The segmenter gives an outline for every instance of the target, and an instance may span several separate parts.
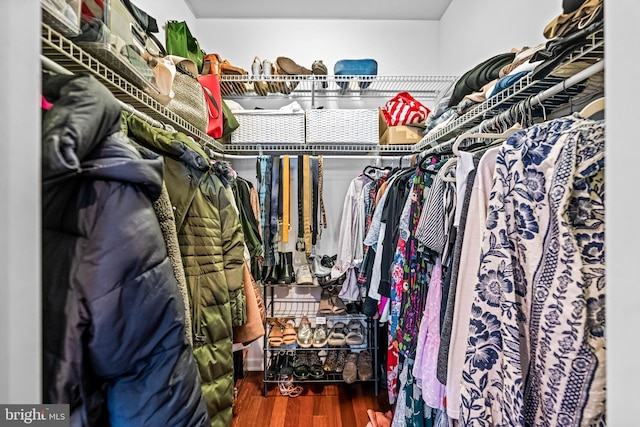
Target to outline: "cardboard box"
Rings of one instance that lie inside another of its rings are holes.
[[[422,123],[414,125],[388,126],[380,108],[379,111],[379,145],[409,145],[417,143],[423,138],[424,124]]]

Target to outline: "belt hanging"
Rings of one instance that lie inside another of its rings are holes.
[[[318,241],[321,237],[323,228],[325,229],[327,228],[327,224],[325,208],[323,198],[323,159],[322,155],[318,155],[318,185],[319,201],[319,205],[321,217],[321,227],[318,228]]]
[[[296,244],[296,250],[300,252],[305,251],[304,230],[304,214],[303,209],[304,191],[304,187],[303,156],[299,154],[298,159],[298,195],[297,193],[298,201],[298,236]]]
[[[310,256],[312,247],[311,230],[311,212],[312,190],[310,159],[310,155],[304,155],[303,158],[304,180],[304,201],[303,205],[304,215],[304,230],[305,252],[308,258]]]
[[[317,243],[318,229],[318,186],[319,180],[318,175],[319,167],[317,158],[311,156],[310,162],[311,170],[312,186],[311,221],[311,240],[313,246]]]
[[[282,194],[283,198],[282,215],[282,242],[286,244],[289,240],[290,220],[290,188],[289,165],[289,156],[285,154],[282,158],[282,183],[283,189]]]

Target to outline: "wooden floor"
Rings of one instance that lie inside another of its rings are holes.
[[[249,372],[241,387],[234,409],[233,427],[362,427],[368,423],[367,408],[385,412],[389,407],[386,390],[380,390],[379,397],[375,396],[373,382],[346,384],[300,384],[305,389],[300,396],[293,398],[281,395],[276,384],[270,384],[267,398],[263,396],[262,372]]]

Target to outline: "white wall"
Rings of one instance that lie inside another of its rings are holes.
[[[3,131],[2,154],[0,158],[0,314],[0,404],[37,403],[41,401],[42,332],[41,321],[41,266],[40,145],[40,18],[40,3],[17,0],[0,1],[0,14],[5,22],[0,28],[0,58],[4,59],[0,68],[0,94],[0,125]]]
[[[185,21],[193,35],[197,37],[195,33],[196,27],[196,19],[188,4],[180,0],[135,0],[134,4],[146,12],[157,20],[160,31],[156,36],[160,42],[166,47],[165,33],[164,28],[168,20]]]
[[[525,46],[533,46],[546,41],[542,33],[545,26],[562,11],[561,1],[511,0],[453,0],[440,22],[440,66],[439,71],[446,75],[461,75],[481,62],[499,53],[509,52],[513,48],[519,49]]]
[[[636,19],[640,11],[640,2],[627,2],[624,7],[613,6],[618,2],[605,2],[605,29],[606,51],[605,60],[606,110],[606,167],[605,171],[607,196],[606,213],[606,269],[607,289],[606,293],[607,384],[607,422],[612,426],[637,425],[637,386],[640,382],[640,370],[638,366],[638,355],[640,351],[640,341],[637,331],[638,308],[640,304],[640,289],[638,276],[640,229],[637,225],[637,213],[640,208],[637,195],[638,163],[640,156],[640,146],[637,142],[638,112],[635,101],[640,95],[640,90],[637,84],[637,73],[632,65],[633,57],[629,53],[638,51],[637,42],[640,38],[640,28]]]
[[[274,20],[261,19],[233,20],[197,19],[197,37],[204,50],[209,53],[218,53],[225,59],[249,72],[255,56],[273,61],[279,56],[285,56],[310,69],[314,60],[323,60],[331,75],[335,62],[342,59],[374,58],[378,63],[378,75],[440,75],[437,61],[439,54],[439,23],[435,21],[369,21],[347,20]]]

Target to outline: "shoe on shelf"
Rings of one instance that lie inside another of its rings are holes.
[[[295,320],[290,319],[286,323],[283,330],[282,335],[282,340],[283,338],[282,344],[287,345],[291,345],[297,343],[297,332],[295,328]]]
[[[313,62],[311,69],[313,74],[317,76],[326,76],[328,73],[326,65],[324,64],[322,60],[317,60]],[[321,88],[326,89],[328,85],[326,81],[326,77],[319,77],[319,78],[322,82]]]
[[[333,306],[331,290],[332,289],[323,287],[321,293],[320,301],[318,309],[318,312],[322,314],[333,314]]]
[[[270,360],[270,364],[266,371],[266,378],[269,380],[273,380],[277,378],[279,374],[283,361],[284,351],[277,351],[272,353]]]
[[[372,358],[371,353],[367,350],[363,350],[365,351],[360,352],[358,357],[357,366],[358,376],[360,380],[365,381],[372,380],[373,376]]]
[[[324,377],[324,372],[323,365],[318,355],[318,351],[307,351],[307,359],[309,370],[309,376],[314,379],[320,379]]]
[[[307,351],[299,351],[296,352],[293,364],[293,374],[296,379],[303,380],[308,378],[310,373],[309,365],[309,361],[307,359]]]
[[[296,284],[300,286],[313,286],[314,284],[313,277],[309,265],[305,263],[305,264],[300,265],[296,272]]]
[[[288,351],[283,351],[281,366],[279,373],[280,377],[287,377],[293,374],[293,363],[295,355],[295,351],[291,350],[286,350]]]
[[[348,385],[356,381],[358,377],[357,373],[358,353],[348,353],[346,357],[342,373],[343,379]]]
[[[345,364],[348,352],[344,349],[338,351],[338,353],[336,363],[335,372],[340,373],[342,373],[345,366]]]
[[[300,324],[298,328],[297,341],[299,346],[303,348],[308,348],[312,346],[313,340],[313,333],[309,319],[304,315],[301,320]]]
[[[349,320],[347,327],[348,332],[349,331],[345,337],[346,344],[350,346],[358,346],[364,344],[364,328],[362,324],[359,320]]]
[[[280,347],[283,343],[283,328],[278,322],[273,322],[268,337],[268,342],[271,347]]]
[[[280,253],[281,267],[280,275],[278,279],[278,284],[291,284],[293,281],[293,274],[294,276],[293,267],[293,252],[283,252],[285,253]]]
[[[312,343],[313,347],[318,348],[324,347],[327,343],[328,339],[327,329],[326,324],[320,324],[315,326],[316,327],[313,333],[313,339]]]
[[[321,265],[330,269],[334,266],[337,259],[337,255],[329,256],[326,255],[322,257],[321,261]]]
[[[336,367],[338,352],[338,350],[329,350],[324,362],[323,366],[323,370],[326,372],[334,372]]]
[[[252,74],[252,76],[261,76],[262,74],[262,65],[260,60],[258,56],[255,56],[254,60],[251,66]]]
[[[315,277],[326,277],[330,275],[331,273],[331,268],[324,267],[321,263],[321,258],[318,256],[312,256],[312,262],[311,266],[312,272]]]
[[[330,332],[328,338],[328,345],[334,347],[339,347],[344,346],[346,342],[344,337],[346,337],[345,332],[346,325],[342,322],[335,323]]]

